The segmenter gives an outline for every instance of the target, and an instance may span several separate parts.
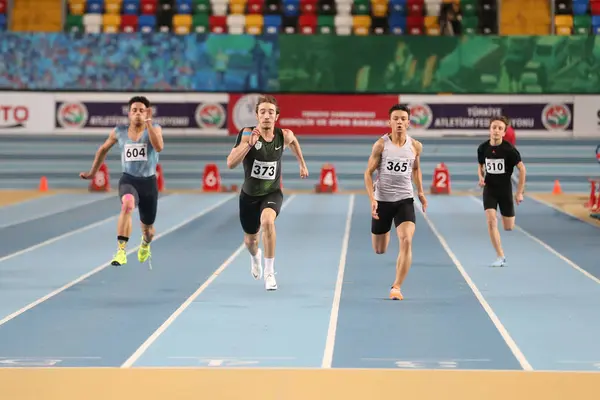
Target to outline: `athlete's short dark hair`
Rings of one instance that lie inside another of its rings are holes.
[[[259,105],[263,103],[267,103],[275,105],[276,109],[276,114],[280,114],[280,110],[277,101],[274,96],[270,95],[260,95],[256,104],[255,111],[257,113],[258,113]]]
[[[132,105],[133,104],[138,102],[143,104],[147,107],[145,108],[150,108],[150,101],[144,96],[133,96],[128,103],[130,109]]]
[[[389,117],[391,117],[392,113],[395,111],[405,111],[410,117],[410,109],[408,106],[400,104],[396,104],[389,109]]]
[[[500,117],[495,117],[491,118],[490,122],[490,126],[491,128],[491,124],[495,121],[499,121],[504,123],[505,125],[505,132],[506,130],[510,124],[510,121],[508,117],[504,116],[498,116]]]

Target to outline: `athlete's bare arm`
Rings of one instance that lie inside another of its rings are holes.
[[[308,170],[305,161],[303,157],[302,151],[298,141],[293,132],[289,129],[283,129],[284,141],[285,146],[290,148],[296,157],[298,161],[300,168],[300,173],[302,179],[308,177]]]
[[[249,128],[245,128],[242,132],[242,137],[241,135],[240,141],[231,151],[227,158],[227,164],[228,168],[233,169],[237,167],[243,160],[250,150],[256,143],[259,137],[260,133],[257,129],[253,130]]]
[[[372,176],[379,166],[381,161],[381,156],[384,148],[384,144],[383,139],[378,139],[376,143],[373,145],[371,154],[368,160],[368,164],[364,174],[364,179],[366,190],[372,203],[374,200],[375,202],[374,195],[373,180]]]
[[[162,127],[158,126],[152,126],[152,108],[147,108],[146,128],[149,134],[149,139],[155,151],[159,153],[164,149],[164,142],[162,132]]]
[[[84,172],[80,173],[80,177],[84,179],[88,179],[95,176],[99,169],[102,164],[104,163],[106,156],[110,150],[117,142],[117,138],[116,133],[114,128],[110,133],[108,137],[102,145],[98,149],[95,155],[94,161],[92,166],[89,172]]]
[[[525,183],[526,179],[526,169],[524,164],[521,160],[516,166],[519,171],[519,179],[518,184],[517,193],[523,194],[524,192]]]
[[[422,171],[420,167],[420,157],[422,153],[423,147],[422,143],[417,140],[413,138],[414,148],[416,155],[415,160],[413,166],[413,180],[416,187],[419,195],[424,193],[422,174]]]

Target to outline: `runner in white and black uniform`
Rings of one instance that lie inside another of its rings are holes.
[[[491,119],[490,128],[490,139],[480,144],[477,153],[479,166],[478,170],[479,184],[484,187],[483,192],[483,202],[486,215],[489,235],[498,257],[490,266],[499,267],[506,265],[506,260],[502,246],[497,225],[497,209],[499,208],[502,218],[504,229],[508,231],[514,229],[515,221],[515,212],[511,179],[515,166],[519,171],[519,180],[515,197],[517,204],[523,201],[526,171],[519,152],[513,145],[503,139],[510,121],[505,117]]]
[[[415,230],[415,219],[413,180],[417,188],[418,196],[425,212],[426,202],[422,181],[422,175],[420,167],[420,157],[422,150],[422,144],[406,134],[410,123],[410,111],[408,107],[401,105],[394,105],[389,112],[391,133],[384,135],[374,144],[364,176],[366,189],[371,201],[372,221],[371,227],[373,248],[377,254],[384,254],[389,244],[391,226],[393,221],[400,243],[400,253],[397,261],[395,279],[390,292],[390,298],[394,300],[402,300],[401,287],[410,268],[412,257],[412,240]],[[374,172],[378,172],[374,185],[372,176]]]

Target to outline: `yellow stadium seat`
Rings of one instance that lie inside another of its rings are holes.
[[[186,34],[190,33],[192,24],[192,16],[189,14],[177,14],[173,16],[173,31],[177,34]]]
[[[573,15],[555,15],[555,30],[557,35],[571,35],[573,26]]]
[[[425,28],[427,36],[436,36],[440,35],[440,28],[438,18],[437,16],[425,16],[424,23]]]
[[[68,4],[69,12],[72,15],[82,15],[85,13],[86,5],[86,0],[69,0]]]
[[[121,15],[115,14],[104,14],[102,18],[102,20],[103,32],[108,33],[115,33],[119,32],[120,25],[121,19]]]
[[[122,1],[120,0],[105,0],[105,12],[108,14],[119,14],[121,13],[121,9]]]
[[[245,14],[246,6],[246,0],[230,0],[230,10],[229,14]]]
[[[387,16],[388,8],[388,0],[371,0],[371,7],[372,11],[371,12],[374,17],[385,17]]]
[[[262,33],[264,24],[263,14],[248,14],[245,19],[246,27],[246,32],[249,34],[257,35]]]
[[[573,27],[573,16],[571,15],[556,15],[555,18],[555,25],[558,26]]]
[[[355,35],[368,35],[372,21],[370,15],[354,15],[352,21],[353,31]]]

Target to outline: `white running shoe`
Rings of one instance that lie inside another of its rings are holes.
[[[262,250],[259,248],[257,252],[256,257],[251,256],[251,273],[254,279],[257,280],[262,278],[263,271],[262,264]],[[255,262],[255,259],[259,260],[257,261],[259,262]]]
[[[495,262],[491,264],[491,267],[502,267],[506,266],[506,259],[501,257],[498,257]]]
[[[275,278],[275,274],[270,274],[265,277],[265,289],[268,291],[273,291],[278,289],[277,283]]]

